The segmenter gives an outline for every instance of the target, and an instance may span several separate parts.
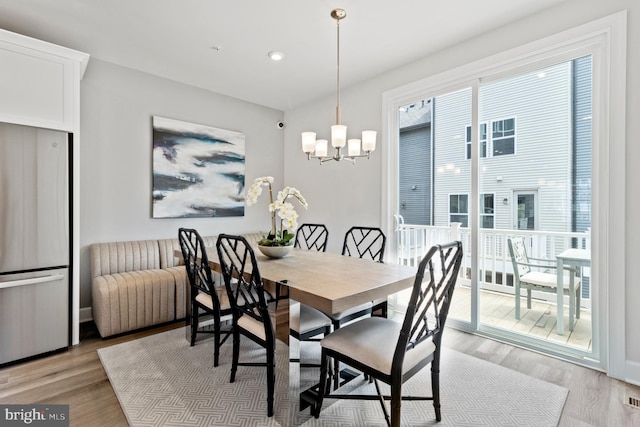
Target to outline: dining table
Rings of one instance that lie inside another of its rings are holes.
[[[270,309],[277,339],[288,346],[290,342],[289,311],[289,299],[309,306],[329,314],[335,314],[357,305],[383,298],[413,286],[417,267],[390,263],[384,263],[327,252],[321,252],[295,248],[283,258],[270,258],[262,254],[254,247],[256,259],[265,289],[271,292],[278,290],[280,297],[276,304],[271,304]],[[207,247],[207,254],[211,270],[221,273],[221,268],[215,247]],[[294,409],[289,414],[289,420],[283,420],[288,425],[295,425],[296,414]],[[288,397],[276,395],[276,403],[285,401]],[[300,356],[289,352],[289,360],[295,360]],[[299,411],[304,405],[301,400],[294,405]],[[291,383],[290,388],[295,388],[299,385]],[[292,351],[297,346],[289,346]],[[182,256],[176,250],[176,256]]]

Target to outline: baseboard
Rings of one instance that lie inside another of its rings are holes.
[[[640,387],[640,363],[626,360],[625,381],[626,382]]]
[[[92,313],[92,308],[90,307],[83,307],[85,308],[80,308],[79,313],[79,323],[83,323],[88,322],[93,320]]]

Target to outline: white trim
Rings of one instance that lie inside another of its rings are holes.
[[[85,323],[93,320],[92,313],[92,307],[84,307],[79,310],[79,323]]]
[[[594,144],[593,151],[593,205],[592,220],[593,228],[592,253],[594,259],[601,260],[592,267],[592,277],[597,277],[599,292],[593,294],[594,314],[594,351],[609,376],[621,379],[627,378],[625,356],[625,166],[625,124],[626,52],[627,14],[626,10],[495,55],[426,78],[383,93],[383,123],[382,134],[387,143],[383,145],[381,216],[383,226],[388,235],[393,236],[393,215],[398,204],[397,185],[398,144],[397,119],[398,108],[417,99],[426,99],[470,87],[476,90],[480,79],[484,82],[501,78],[529,68],[534,61],[539,67],[591,53],[594,59],[593,104],[594,108],[593,135]],[[477,176],[478,153],[472,153],[472,175]],[[477,329],[476,305],[473,301],[471,327]],[[472,188],[472,201],[477,199],[478,189],[476,184]],[[477,129],[477,113],[474,108],[472,128]],[[472,283],[477,283],[473,276],[477,270],[477,265],[472,265]],[[477,205],[473,203],[472,217],[477,218]],[[471,134],[477,148],[477,131]],[[471,298],[477,301],[477,284]],[[633,375],[635,382],[640,380],[639,372]],[[477,235],[472,237],[472,242],[478,242]],[[394,252],[394,240],[390,246]]]

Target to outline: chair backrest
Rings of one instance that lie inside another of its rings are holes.
[[[342,255],[354,256],[371,259],[378,262],[383,262],[386,241],[386,237],[380,228],[353,226],[346,232],[343,245]]]
[[[395,350],[392,368],[392,375],[403,375],[403,363],[407,353],[413,351],[421,351],[421,344],[426,340],[432,340],[436,347],[436,352],[440,352],[440,345],[456,281],[458,277],[463,255],[462,244],[459,240],[450,243],[431,247],[420,263],[415,278],[412,294],[408,305],[399,339]],[[418,363],[411,371],[405,373],[408,379],[430,361],[426,358],[422,363]]]
[[[215,284],[213,279],[205,246],[202,238],[196,229],[183,228],[179,228],[178,234],[178,238],[184,261],[188,279],[192,290],[190,298],[194,299],[200,291],[211,295],[215,305],[219,307],[219,302],[214,288]]]
[[[513,267],[514,273],[517,273],[517,279],[523,275],[531,271],[529,264],[530,262],[526,250],[524,239],[521,237],[514,237],[508,239],[508,245]]]
[[[328,230],[324,224],[312,224],[304,223],[297,229],[295,240],[294,247],[325,252],[328,239]]]
[[[275,335],[268,309],[262,281],[254,251],[251,245],[244,237],[237,235],[219,234],[216,246],[223,277],[234,315],[234,323],[242,316],[248,316],[264,325],[266,342],[274,342]]]

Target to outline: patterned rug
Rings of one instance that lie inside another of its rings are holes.
[[[287,377],[287,346],[279,345],[277,349],[279,363],[277,367],[275,416],[271,418],[266,417],[266,367],[239,367],[234,385],[229,383],[231,343],[225,343],[221,350],[221,365],[213,369],[213,343],[211,338],[200,340],[193,348],[187,343],[185,329],[181,328],[98,350],[99,356],[128,421],[131,426],[281,426],[291,424],[309,426],[386,426],[379,404],[375,401],[325,400],[320,419],[310,418],[309,410],[297,411],[297,390],[289,390],[287,379],[293,384],[307,385],[318,381],[318,369],[300,368],[294,363]],[[557,426],[568,393],[566,389],[452,350],[444,348],[442,353],[441,386],[442,422],[436,424],[431,402],[403,402],[402,426]],[[428,367],[406,383],[403,389],[403,394],[430,395],[430,376]],[[241,347],[241,361],[264,361],[264,350],[244,338]],[[319,358],[318,344],[309,342],[299,347],[304,363]],[[358,393],[373,387],[357,378],[347,386],[347,392],[357,388]],[[288,423],[289,411],[295,411],[295,421]],[[297,350],[299,344],[294,341],[291,349]]]

